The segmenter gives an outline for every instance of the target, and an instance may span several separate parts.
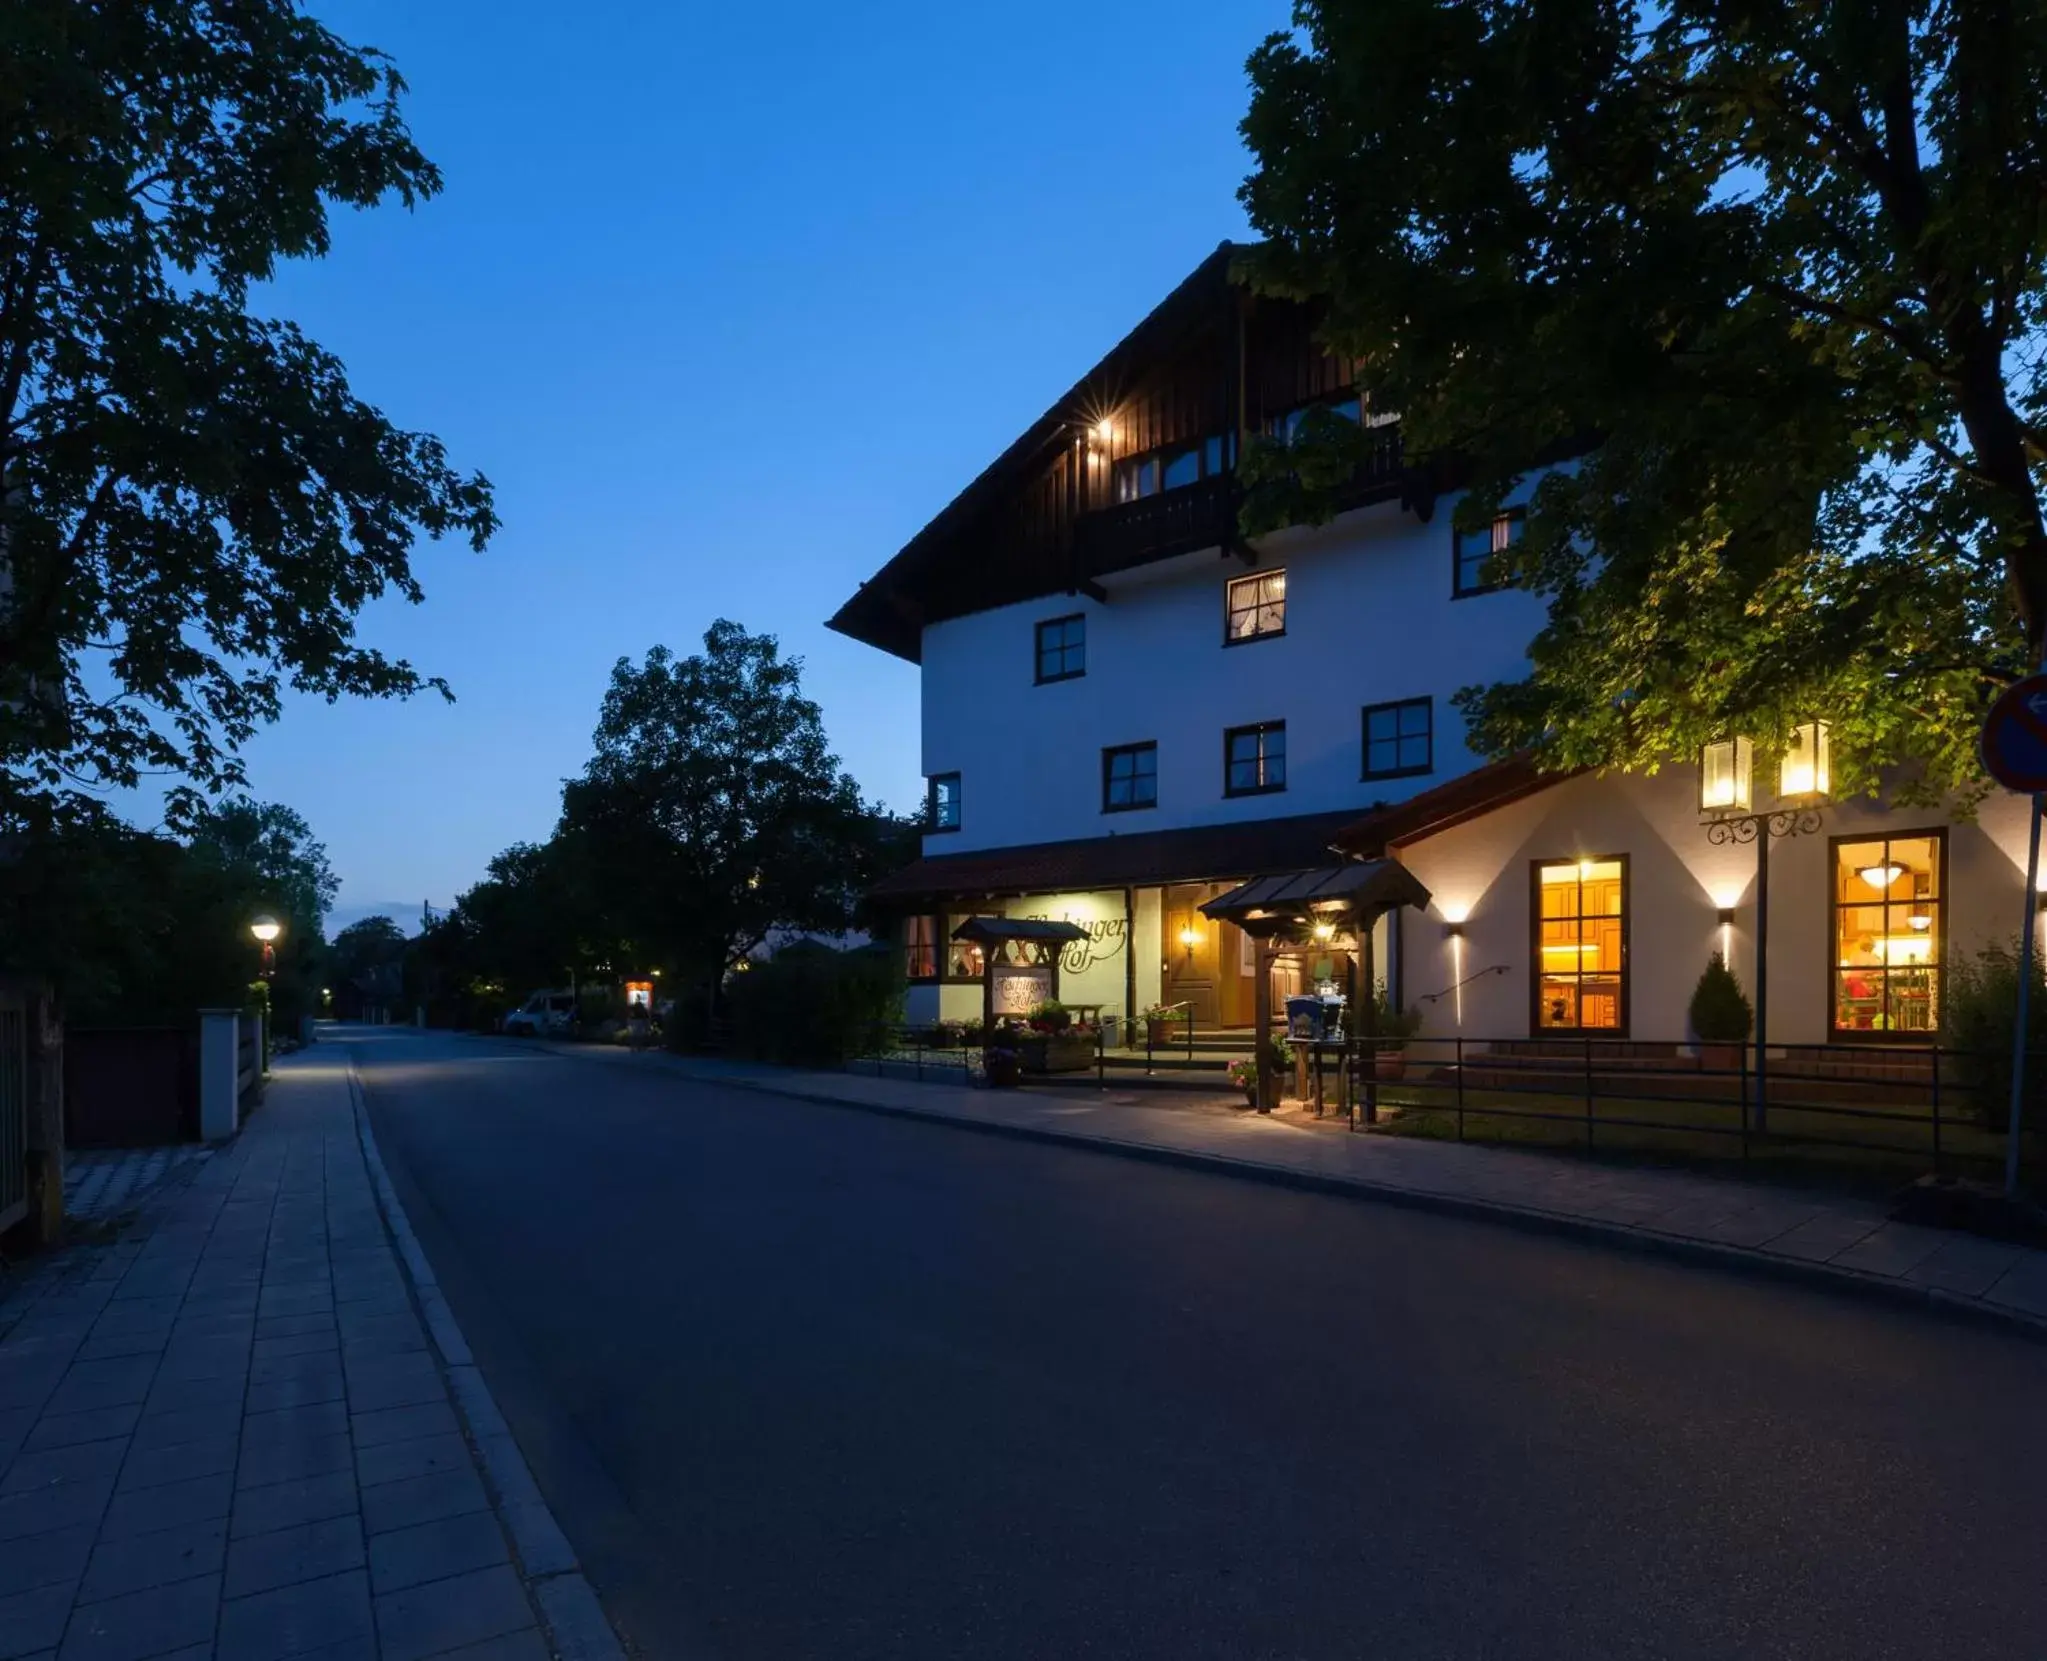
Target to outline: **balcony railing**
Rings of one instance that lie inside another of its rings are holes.
[[[1077,550],[1082,570],[1094,577],[1180,554],[1235,544],[1243,495],[1234,473],[1227,473],[1135,500],[1095,508],[1081,515],[1076,527]],[[1351,508],[1385,498],[1399,489],[1403,478],[1403,455],[1399,426],[1390,424],[1368,432],[1369,452],[1351,480],[1335,493],[1338,508]]]

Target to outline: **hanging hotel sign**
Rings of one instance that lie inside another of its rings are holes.
[[[1018,964],[1000,960],[989,968],[992,1012],[995,1017],[1026,1017],[1037,1006],[1052,998],[1053,972],[1050,963]]]
[[[2023,794],[2047,793],[2047,675],[2033,675],[2014,684],[1999,696],[1986,717],[1979,742],[1981,758],[1989,775],[2008,790]]]

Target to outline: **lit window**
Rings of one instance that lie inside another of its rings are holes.
[[[1232,580],[1226,587],[1226,645],[1283,635],[1285,631],[1286,575],[1284,569],[1254,574]]]
[[[1035,633],[1036,681],[1040,684],[1079,677],[1085,673],[1085,615],[1076,614],[1037,624]]]
[[[1749,739],[1738,737],[1706,745],[1703,749],[1701,759],[1700,805],[1703,811],[1714,812],[1747,813],[1752,805],[1752,748]]]
[[[1534,910],[1534,1024],[1538,1029],[1621,1032],[1625,1025],[1627,974],[1625,958],[1627,866],[1620,858],[1537,862],[1536,871],[1537,904]]]
[[[1833,901],[1835,950],[1832,1029],[1838,1037],[1890,1042],[1927,1038],[1939,1029],[1943,962],[1943,898],[1944,832],[1931,831],[1908,837],[1834,843]]]
[[[1103,749],[1103,812],[1110,812],[1155,807],[1157,802],[1157,748],[1154,742]]]
[[[1367,780],[1424,774],[1432,770],[1432,699],[1424,698],[1369,706],[1363,710],[1364,744],[1363,778]]]
[[[955,772],[930,777],[928,788],[927,813],[927,830],[931,832],[949,832],[959,830],[961,823],[961,775]]]
[[[1454,530],[1453,535],[1454,560],[1453,593],[1456,598],[1491,592],[1504,584],[1488,577],[1489,562],[1519,542],[1525,530],[1525,510],[1517,508],[1504,511],[1494,517],[1489,526],[1474,531]]]
[[[905,934],[906,976],[911,981],[936,979],[938,974],[937,918],[928,914],[906,918]]]
[[[1824,797],[1830,793],[1830,740],[1828,723],[1814,720],[1794,728],[1780,762],[1780,794],[1785,797]]]
[[[1236,796],[1273,792],[1285,789],[1285,722],[1269,722],[1228,730],[1225,735],[1225,795]]]
[[[979,913],[949,914],[945,919],[946,979],[953,981],[979,981],[983,976],[986,964],[984,949],[980,943],[953,938],[959,927],[973,918],[1000,914]]]

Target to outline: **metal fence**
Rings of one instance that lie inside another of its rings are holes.
[[[1363,1131],[1594,1150],[1686,1153],[1742,1159],[1813,1151],[1842,1163],[1885,1162],[1970,1175],[1995,1175],[2003,1162],[2011,1059],[1939,1046],[1772,1045],[1760,1077],[1752,1047],[1637,1043],[1607,1038],[1350,1038],[1285,1044],[1281,1090]],[[1190,1021],[1164,1036],[1140,1021],[1121,1031],[1112,1019],[1091,1030],[1085,1067],[1025,1076],[1038,1083],[1125,1084],[1140,1072],[1161,1083],[1229,1088],[1228,1068],[1253,1053],[1250,1034],[1239,1034],[1233,1056],[1218,1033],[1195,1040]],[[894,1028],[854,1064],[886,1077],[984,1082],[982,1036],[977,1023]],[[2023,1164],[2036,1172],[2047,1164],[2047,1051],[2029,1056]]]
[[[27,1216],[28,1002],[22,995],[0,991],[0,1229],[9,1228]]]
[[[1316,1102],[1342,1110],[1356,1127],[1588,1148],[1682,1146],[1749,1159],[1758,1152],[1808,1148],[1922,1163],[1937,1171],[1990,1175],[2004,1160],[2010,1060],[1938,1046],[1772,1045],[1759,1075],[1752,1047],[1640,1045],[1610,1040],[1453,1039],[1350,1039],[1339,1045],[1301,1046]],[[2047,1056],[2029,1056],[2027,1162],[2038,1165],[2047,1103]]]

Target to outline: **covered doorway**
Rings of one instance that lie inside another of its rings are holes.
[[[1255,979],[1259,971],[1259,954],[1254,941],[1233,922],[1207,917],[1202,908],[1236,885],[1224,883],[1173,885],[1162,890],[1162,946],[1161,1003],[1189,1006],[1197,1029],[1249,1029],[1255,1024],[1257,1003]],[[1283,1008],[1285,997],[1300,989],[1301,966],[1291,961],[1268,965],[1276,1007]]]

